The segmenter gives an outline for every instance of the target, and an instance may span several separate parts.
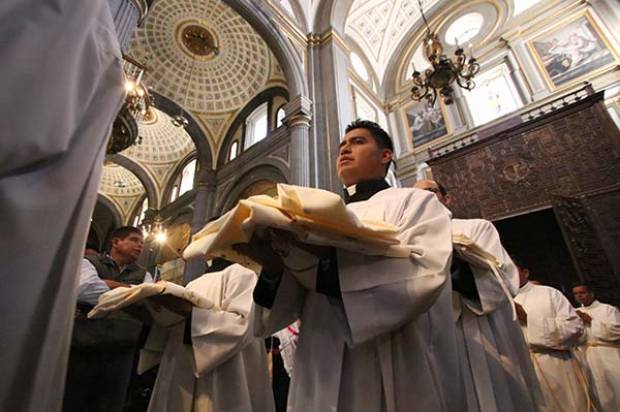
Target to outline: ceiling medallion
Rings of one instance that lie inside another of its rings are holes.
[[[181,49],[192,58],[203,61],[207,61],[212,59],[219,55],[220,51],[218,38],[214,31],[207,27],[199,21],[194,19],[187,20],[178,25],[176,31],[176,37]]]
[[[424,14],[421,1],[418,0],[421,15],[426,27],[426,33],[423,40],[423,48],[425,56],[433,67],[426,69],[423,75],[415,69],[412,75],[414,85],[411,91],[413,100],[419,101],[426,99],[430,107],[434,105],[438,95],[441,95],[445,104],[451,104],[453,100],[453,89],[452,84],[456,81],[460,87],[470,91],[476,86],[472,78],[479,72],[480,68],[475,58],[471,56],[468,61],[463,49],[457,45],[454,62],[443,53],[443,47],[436,33],[431,30]]]

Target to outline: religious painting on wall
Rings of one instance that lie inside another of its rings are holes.
[[[411,134],[410,137],[414,148],[417,148],[430,142],[447,134],[448,130],[445,117],[440,103],[437,101],[433,107],[429,107],[426,102],[418,102],[404,108],[405,123]]]
[[[589,75],[593,76],[614,64],[616,59],[612,48],[589,13],[585,13],[572,20],[563,23],[541,34],[529,41],[530,49],[551,87],[555,88],[569,82],[581,80]]]

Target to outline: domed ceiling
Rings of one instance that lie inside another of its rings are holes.
[[[177,0],[156,2],[148,15],[143,28],[138,29],[131,44],[128,54],[147,65],[148,70],[145,76],[145,83],[158,93],[174,101],[192,114],[204,128],[215,154],[220,142],[235,114],[257,94],[273,83],[285,85],[284,75],[276,59],[263,39],[239,14],[219,0]]]
[[[104,165],[99,188],[99,193],[111,200],[116,207],[123,220],[127,219],[145,193],[145,188],[137,177],[132,172],[121,166],[112,163],[108,163]]]
[[[272,86],[287,87],[284,74],[275,57],[263,39],[241,16],[220,0],[174,0],[155,2],[142,27],[137,29],[126,54],[148,67],[142,82],[150,89],[172,101],[192,115],[207,137],[215,159],[221,141],[235,117],[258,93]],[[118,154],[128,159],[140,176],[148,178],[155,190],[154,196],[158,204],[148,206],[153,209],[161,209],[166,203],[162,201],[163,193],[181,164],[196,148],[185,128],[173,126],[171,117],[177,113],[164,113],[155,107],[143,121],[138,123],[140,142]],[[130,220],[138,202],[145,195],[145,188],[131,171],[115,164],[106,164],[99,192],[114,202],[125,223]]]

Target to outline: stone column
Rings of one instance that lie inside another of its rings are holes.
[[[195,197],[193,205],[194,208],[191,226],[191,233],[192,235],[204,227],[213,213],[216,185],[215,171],[205,167],[200,169],[198,173],[198,178]],[[183,276],[184,284],[186,284],[200,275],[204,273],[205,265],[203,258],[201,257],[186,261]]]
[[[291,184],[303,186],[312,186],[312,166],[310,144],[310,124],[312,117],[312,102],[307,97],[299,95],[284,106],[285,114],[283,121],[288,128],[290,139],[290,153],[289,157],[290,169],[290,174],[289,179]]]
[[[348,71],[349,63],[349,50],[339,34],[333,29],[321,34],[309,34],[308,39],[309,43],[308,56],[309,88],[311,98],[314,103],[314,118],[310,134],[313,157],[312,182],[313,186],[340,193],[343,189],[336,172],[336,159],[339,145],[346,125],[352,121],[354,114],[349,83]]]
[[[129,45],[129,42],[135,30],[145,17],[148,11],[148,3],[144,0],[108,0],[108,4],[113,17],[117,34],[122,51],[126,52]]]

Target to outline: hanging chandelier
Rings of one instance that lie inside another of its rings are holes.
[[[161,216],[158,211],[148,210],[144,219],[139,225],[141,229],[145,240],[153,240],[161,244],[165,243],[167,239],[167,231],[162,221]]]
[[[113,123],[112,129],[106,152],[108,154],[115,154],[120,152],[135,144],[138,144],[142,141],[139,135],[138,123],[144,120],[153,105],[152,99],[147,88],[142,81],[143,76],[146,70],[146,66],[138,62],[129,56],[123,54],[123,68],[125,76],[125,100],[116,118]]]
[[[426,33],[423,40],[423,53],[433,67],[425,70],[423,74],[414,69],[412,76],[414,85],[411,90],[413,100],[419,101],[426,99],[430,107],[434,105],[439,94],[442,98],[444,103],[450,105],[453,101],[453,89],[452,85],[455,81],[463,89],[470,90],[476,87],[473,78],[479,71],[479,65],[473,56],[467,57],[462,47],[457,44],[457,48],[454,53],[455,62],[443,54],[443,46],[435,32],[431,30],[424,14],[421,0],[418,0],[421,15],[426,27]]]

